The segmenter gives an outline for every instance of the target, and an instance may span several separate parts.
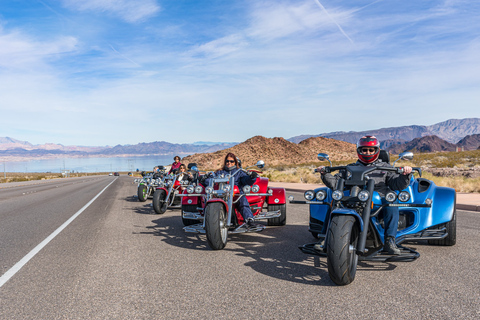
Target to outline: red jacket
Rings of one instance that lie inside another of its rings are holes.
[[[176,163],[178,162],[174,162],[172,165],[171,169],[169,170],[168,174],[172,173],[173,170],[178,169],[181,165],[181,163],[180,162]]]

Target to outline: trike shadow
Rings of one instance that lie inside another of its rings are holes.
[[[326,259],[316,256],[306,255],[298,249],[299,245],[315,241],[307,230],[307,226],[286,224],[286,226],[276,227],[268,227],[263,231],[258,233],[230,234],[227,245],[222,251],[232,252],[238,255],[247,257],[252,260],[244,264],[258,272],[277,279],[312,285],[334,286],[328,275]],[[151,221],[153,225],[147,227],[150,231],[142,233],[161,237],[162,241],[170,245],[192,250],[211,250],[208,245],[205,234],[187,233],[183,230],[183,225],[180,215],[175,211],[169,210],[163,215]],[[390,263],[372,263],[363,261],[358,264],[358,270],[367,271],[377,271],[394,270],[396,266]]]

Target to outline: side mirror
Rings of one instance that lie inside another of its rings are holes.
[[[413,159],[414,156],[412,152],[404,152],[399,155],[399,159],[405,160],[409,160],[409,161]]]
[[[259,160],[256,164],[257,167],[261,169],[264,168],[265,164],[266,163],[262,160]]]
[[[195,166],[191,166],[190,170],[193,171],[198,172],[199,171],[197,167]]]
[[[331,164],[329,165],[332,166],[332,163],[329,158],[329,155],[324,153],[320,153],[317,155],[317,159],[320,161],[327,161]]]

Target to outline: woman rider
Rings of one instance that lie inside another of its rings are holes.
[[[239,189],[242,194],[244,185],[253,185],[258,177],[257,173],[252,171],[247,174],[245,171],[241,170],[239,164],[238,159],[233,153],[229,153],[225,156],[224,163],[222,168],[216,171],[216,175],[224,174],[225,175],[229,174],[231,175],[235,174],[234,179],[234,183]],[[248,228],[252,228],[256,226],[255,225],[252,210],[251,212],[250,206],[245,196],[242,196],[235,205],[237,210],[239,211],[243,218]],[[203,184],[208,185],[209,181],[212,178],[207,178]]]

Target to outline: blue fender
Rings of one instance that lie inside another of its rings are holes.
[[[349,215],[354,216],[359,224],[360,228],[360,232],[362,232],[364,228],[363,220],[362,218],[355,210],[351,209],[341,208],[336,208],[338,209],[334,209],[331,213],[332,217],[338,215]]]
[[[452,220],[455,211],[456,199],[456,192],[454,189],[445,187],[437,187],[433,198],[432,207],[432,225],[436,225],[448,222]]]

